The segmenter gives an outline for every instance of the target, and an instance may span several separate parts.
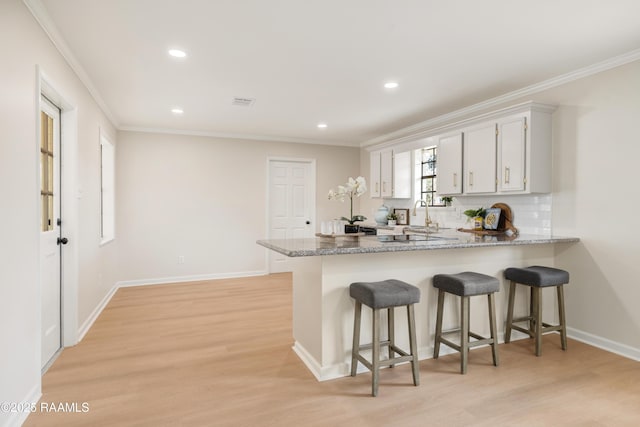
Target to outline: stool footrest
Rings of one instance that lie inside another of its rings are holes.
[[[467,346],[470,348],[477,347],[477,346],[493,344],[495,339],[491,338],[486,338],[472,332],[468,334],[477,340],[475,341],[469,342]],[[456,344],[451,341],[441,337],[440,340],[439,338],[440,343],[444,344],[458,351],[461,351],[461,345]]]
[[[544,322],[542,323],[543,327],[541,333],[545,334],[546,333],[556,331],[561,331],[562,329],[562,325],[552,325]],[[516,325],[512,325],[511,328],[512,329],[526,334],[533,338],[535,335],[535,331],[533,330],[528,329]]]
[[[379,366],[393,366],[399,363],[408,362],[413,361],[413,356],[409,355],[405,353],[405,355],[388,359],[381,359],[379,362]],[[373,370],[373,366],[372,362],[368,360],[361,355],[358,354],[356,357],[358,361],[359,361],[366,367],[371,371]]]

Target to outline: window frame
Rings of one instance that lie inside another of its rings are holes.
[[[416,150],[416,156],[419,156],[419,160],[416,162],[417,176],[416,183],[418,186],[416,193],[417,198],[416,201],[421,200],[427,202],[428,207],[446,207],[446,203],[441,197],[437,196],[437,146],[433,145]],[[425,160],[425,152],[430,151],[432,155]],[[431,190],[425,190],[428,186],[428,181],[431,181]],[[432,167],[425,169],[425,165],[432,163]],[[425,174],[425,170],[431,170],[432,174]]]
[[[101,240],[99,244],[103,245],[115,239],[115,146],[107,135],[101,131],[100,134],[100,236]]]

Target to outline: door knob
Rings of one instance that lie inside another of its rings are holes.
[[[312,224],[311,223],[311,222],[307,220],[306,223],[308,225]]]
[[[68,243],[68,239],[65,237],[62,238],[58,237],[57,242],[58,245],[63,244],[61,245],[66,245]]]

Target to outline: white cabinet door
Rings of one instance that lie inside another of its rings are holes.
[[[526,116],[522,116],[503,120],[498,122],[498,170],[499,191],[525,191],[525,185],[526,125]]]
[[[461,131],[454,134],[438,138],[437,153],[437,183],[436,183],[438,195],[462,194],[462,158],[463,136]]]
[[[406,151],[404,152],[393,152],[393,198],[411,198],[411,151]]]
[[[378,152],[372,152],[370,156],[370,196],[373,198],[377,198],[381,197],[381,184],[380,179],[381,157],[381,152],[377,151]]]
[[[393,154],[391,150],[389,150],[380,152],[380,167],[381,197],[385,197],[389,198],[393,197]]]
[[[465,181],[465,194],[486,193],[492,193],[496,191],[496,122],[490,122],[464,130],[464,160],[463,165]]]

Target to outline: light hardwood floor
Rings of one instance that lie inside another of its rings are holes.
[[[459,374],[459,354],[420,362],[421,386],[412,386],[409,364],[381,371],[379,397],[370,397],[370,373],[319,383],[291,350],[291,277],[288,273],[260,277],[120,289],[80,345],[65,350],[43,378],[43,402],[89,402],[89,413],[32,413],[25,426],[444,426],[640,426],[640,363],[570,340],[567,353],[560,349],[558,335],[545,335],[542,358],[534,357],[532,340],[522,340],[499,346],[501,365],[493,368],[489,347],[471,351],[467,376]]]

